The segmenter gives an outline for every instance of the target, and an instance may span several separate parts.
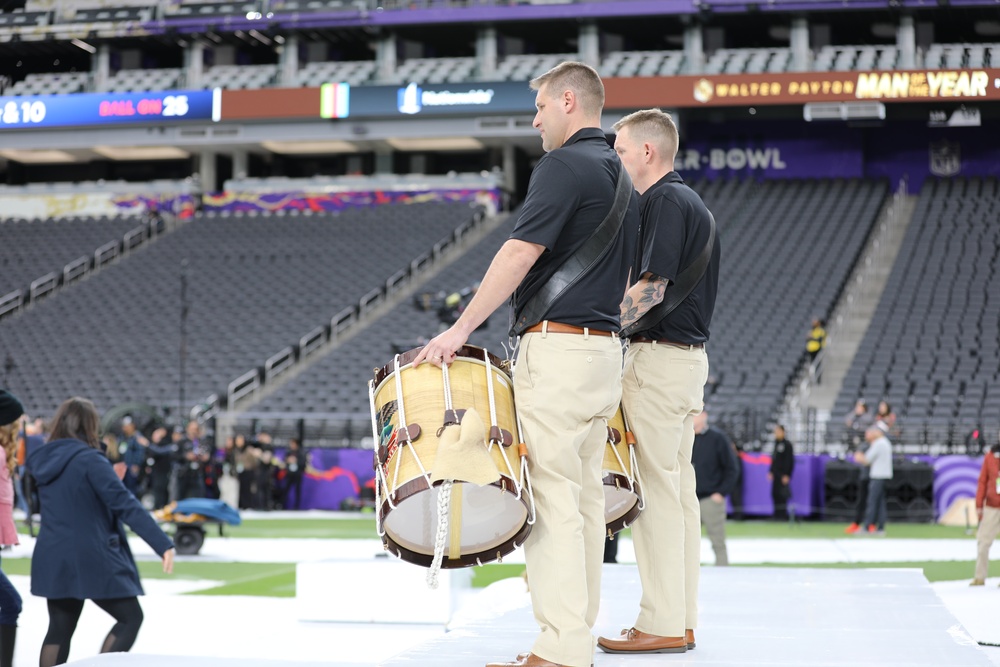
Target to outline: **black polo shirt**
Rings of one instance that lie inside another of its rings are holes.
[[[682,270],[691,264],[702,251],[709,238],[710,228],[709,211],[698,194],[689,188],[676,172],[671,171],[640,196],[640,245],[636,261],[639,270],[632,275],[634,279],[648,272],[673,282]],[[635,333],[649,338],[688,344],[708,343],[710,333],[710,326],[716,300],[721,249],[720,234],[717,227],[712,255],[704,276],[687,298],[660,322],[648,330]],[[671,283],[666,294],[674,287]]]
[[[597,127],[578,130],[561,148],[550,151],[541,158],[531,174],[527,195],[510,238],[541,245],[546,248],[516,290],[514,304],[516,322],[522,309],[570,256],[587,241],[609,212],[613,204],[620,165],[619,158],[608,144],[603,131]],[[588,274],[564,291],[549,308],[543,319],[579,326],[610,331],[620,330],[620,308],[632,260],[636,252],[639,220],[637,195],[633,192],[622,227],[609,252]]]

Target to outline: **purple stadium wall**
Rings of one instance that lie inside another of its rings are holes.
[[[917,192],[927,178],[956,176],[967,177],[1000,176],[1000,146],[991,130],[983,127],[928,127],[926,123],[900,122],[878,127],[854,128],[841,123],[795,123],[764,121],[750,123],[721,125],[694,123],[682,125],[682,142],[676,165],[679,172],[686,177],[701,176],[711,179],[729,176],[751,176],[764,179],[810,178],[885,178],[894,183],[905,177],[911,192]]]

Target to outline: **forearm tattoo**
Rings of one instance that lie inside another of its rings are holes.
[[[634,304],[631,295],[626,294],[620,307],[621,311],[620,315],[621,327],[623,328],[638,319],[638,307]]]
[[[621,324],[623,328],[635,322],[651,309],[662,301],[669,281],[661,277],[654,277],[641,280],[635,287],[641,287],[637,303],[630,294],[626,294],[621,305]]]

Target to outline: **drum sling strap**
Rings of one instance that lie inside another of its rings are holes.
[[[509,335],[518,336],[531,326],[541,321],[555,301],[592,269],[611,250],[614,240],[618,237],[630,200],[633,189],[631,179],[620,162],[614,202],[609,212],[589,239],[561,265],[549,280],[531,297],[522,310],[521,314],[511,327]]]
[[[708,241],[700,253],[686,268],[681,271],[661,302],[653,307],[637,320],[631,324],[623,328],[620,334],[622,338],[626,338],[637,332],[646,331],[654,327],[687,298],[702,279],[706,271],[712,255],[716,233],[716,225],[714,217],[709,210],[710,231]]]

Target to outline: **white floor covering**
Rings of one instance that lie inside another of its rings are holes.
[[[968,581],[927,584],[918,572],[895,570],[720,569],[704,567],[699,649],[680,656],[656,656],[656,662],[629,655],[628,667],[666,663],[720,665],[930,665],[934,662],[910,662],[902,644],[924,646],[923,655],[968,644],[970,636],[980,643],[1000,645],[1000,588],[994,578],[984,587],[968,588]],[[304,667],[321,664],[351,667],[378,665],[479,665],[489,660],[508,659],[529,648],[534,629],[528,597],[518,579],[500,582],[483,591],[471,593],[446,632],[443,626],[412,624],[305,623],[296,620],[295,599],[181,595],[214,583],[146,579],[145,623],[131,655],[94,657],[112,622],[97,607],[87,605],[75,637],[70,661],[82,665],[106,665],[262,667],[293,662]],[[899,562],[934,560],[971,560],[975,554],[975,539],[910,540],[855,537],[840,539],[729,539],[730,560],[735,564],[768,563]],[[378,540],[268,539],[220,538],[210,534],[200,556],[179,559],[226,562],[302,562],[332,559],[370,558],[382,549]],[[25,599],[14,664],[19,667],[35,666],[47,621],[44,599],[30,597],[28,577],[10,577]],[[614,632],[632,622],[637,583],[624,581],[606,596],[596,632]],[[785,628],[767,620],[791,607],[767,591],[787,580],[787,595],[809,606],[787,617],[810,622]],[[1000,648],[973,646],[944,665],[1000,665]],[[900,635],[887,631],[878,636],[899,642],[899,649],[864,663],[865,656],[879,646],[866,629],[898,623]],[[878,582],[889,575],[893,593],[874,606],[855,607],[836,590],[844,586],[856,591],[859,600],[885,592]],[[427,652],[463,641],[473,654],[460,655],[454,662],[441,662]],[[610,566],[605,585],[635,574],[634,566]],[[22,545],[4,554],[4,559],[30,556],[33,543],[27,538]],[[852,662],[837,662],[835,631],[843,633],[842,648],[856,659]],[[623,539],[618,556],[622,564],[635,562],[630,540]],[[758,646],[760,656],[722,651],[722,646]],[[828,646],[829,652],[800,649],[784,657],[778,646]],[[596,666],[624,665],[622,659],[599,653]],[[372,582],[372,591],[385,594],[389,603],[420,606],[420,600],[395,600]],[[132,543],[138,559],[156,558],[142,542]],[[933,623],[922,635],[904,634],[909,624]],[[823,615],[823,609],[840,605],[836,624]],[[707,540],[702,543],[703,564],[714,560]],[[516,552],[504,562],[523,562],[522,552]],[[861,615],[854,623],[846,620],[855,610]],[[414,566],[414,576],[423,578],[424,570]],[[349,598],[331,603],[351,605]]]

